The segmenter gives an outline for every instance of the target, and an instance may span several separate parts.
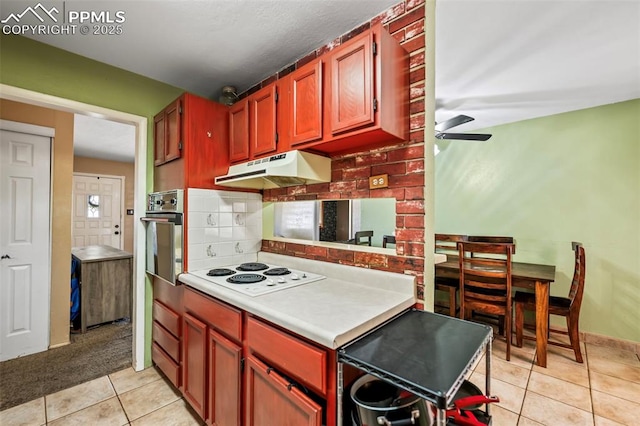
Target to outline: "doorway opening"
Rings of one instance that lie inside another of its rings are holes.
[[[138,241],[143,242],[145,237],[144,229],[140,224],[140,216],[145,212],[147,190],[146,185],[147,166],[146,162],[147,142],[147,118],[127,113],[67,99],[48,95],[2,84],[0,88],[1,97],[8,100],[19,102],[62,111],[92,116],[135,126],[134,196],[133,205],[133,253],[134,257],[133,268],[133,306],[131,322],[133,331],[132,348],[132,365],[135,370],[143,370],[145,362],[145,292],[146,280],[144,264],[144,243],[137,244]]]

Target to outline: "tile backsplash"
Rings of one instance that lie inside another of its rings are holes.
[[[261,249],[262,233],[262,194],[252,193],[188,188],[187,194],[187,232],[188,258],[187,271],[193,271],[254,261],[257,259],[257,252]]]

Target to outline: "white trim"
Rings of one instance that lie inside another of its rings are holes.
[[[77,172],[73,172],[73,176],[98,177],[106,178],[115,179],[120,181],[120,204],[119,208],[120,218],[120,230],[119,249],[122,250],[124,249],[125,230],[124,223],[124,216],[123,214],[125,206],[125,199],[126,195],[125,190],[125,182],[126,176],[118,175],[110,175],[91,173]],[[73,192],[75,188],[73,188],[72,191]]]
[[[55,129],[47,127],[23,123],[5,120],[0,119],[0,129],[14,132],[19,133],[31,134],[39,136],[50,137],[55,137]]]
[[[145,337],[145,289],[146,285],[145,264],[145,231],[140,220],[146,209],[147,137],[148,119],[144,117],[67,99],[2,84],[0,84],[0,98],[21,102],[74,113],[80,113],[136,126],[136,135],[134,197],[134,275],[133,308],[132,320],[133,324],[133,368],[138,371],[144,369]]]

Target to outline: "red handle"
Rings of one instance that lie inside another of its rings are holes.
[[[490,403],[499,402],[499,398],[496,396],[474,395],[475,396],[470,396],[459,399],[454,401],[454,405],[457,409],[461,409],[468,406]]]

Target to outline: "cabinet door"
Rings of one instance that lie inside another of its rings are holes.
[[[165,162],[165,117],[164,110],[154,117],[154,165],[159,165]]]
[[[164,148],[165,156],[165,162],[180,158],[181,154],[182,144],[181,113],[182,112],[180,98],[165,109],[165,120],[166,124],[165,137],[165,144]]]
[[[250,356],[247,360],[245,425],[251,426],[293,425],[300,426],[320,426],[322,422],[322,408],[310,398],[295,387],[289,385],[289,383],[272,369],[268,369],[262,362]]]
[[[277,97],[276,84],[273,83],[268,86],[251,95],[249,100],[250,110],[250,124],[249,132],[251,143],[252,155],[257,156],[277,150],[276,149],[277,140],[276,119],[276,101]]]
[[[354,38],[345,44],[335,49],[330,58],[331,74],[331,132],[335,134],[374,123],[374,88],[373,34],[369,31]]]
[[[209,424],[224,426],[241,425],[241,366],[242,348],[213,330],[209,330],[208,342],[209,346],[209,381],[208,404],[207,411]]]
[[[249,158],[249,121],[248,123],[249,113],[248,100],[241,100],[230,107],[229,112],[229,158],[231,162],[236,162],[246,160]]]
[[[203,418],[205,418],[205,395],[207,371],[206,372],[207,329],[206,324],[186,312],[183,317],[183,381],[183,395],[197,413]]]
[[[300,68],[290,75],[289,98],[289,108],[291,132],[291,145],[295,145],[322,139],[322,96],[323,92],[322,81],[322,61],[318,60]]]

